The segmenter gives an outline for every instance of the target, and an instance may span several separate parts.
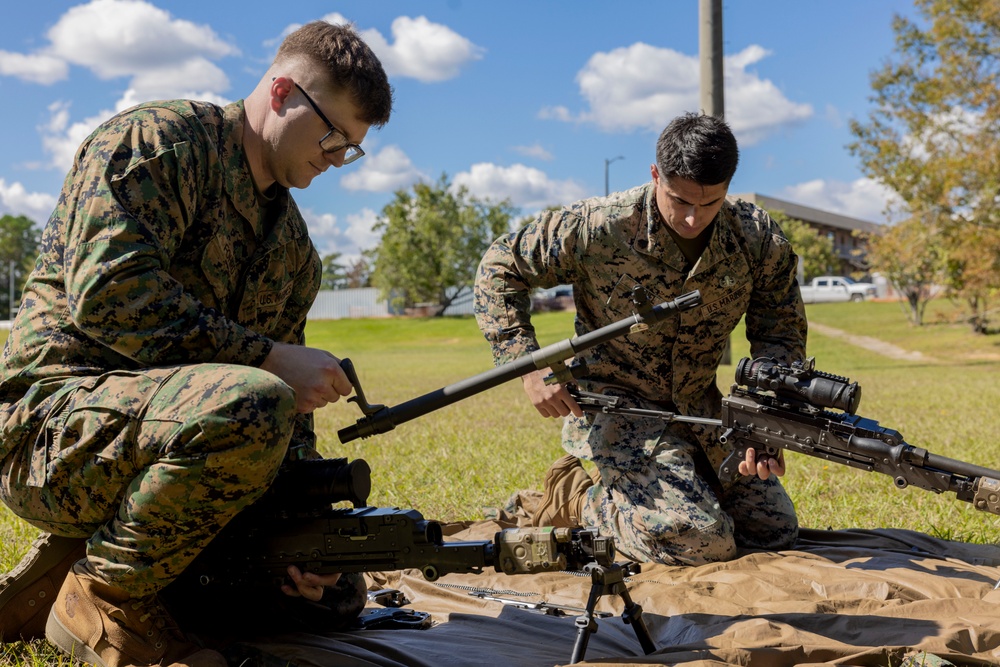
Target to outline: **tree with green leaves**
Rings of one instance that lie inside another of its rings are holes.
[[[880,233],[868,235],[868,259],[871,265],[879,269],[900,293],[904,307],[904,313],[911,325],[921,326],[928,301],[934,296],[934,286],[940,282],[944,266],[942,238],[934,221],[912,218],[888,227]]]
[[[790,217],[781,211],[768,209],[768,213],[779,225],[802,263],[805,281],[809,281],[814,277],[831,273],[837,265],[837,258],[832,239],[819,233],[816,229],[801,221]]]
[[[25,281],[32,268],[38,252],[41,230],[33,221],[24,216],[3,215],[0,220],[0,283],[3,287],[0,297],[0,320],[12,315],[20,300],[20,295]],[[13,291],[13,303],[10,302]]]
[[[328,290],[342,289],[346,287],[347,277],[347,267],[341,263],[342,253],[335,252],[326,255],[322,257],[322,274],[321,289]]]
[[[909,227],[924,225],[933,233],[933,246],[923,256],[924,263],[912,269],[922,276],[929,264],[945,268],[937,277],[972,307],[974,326],[985,332],[984,305],[1000,284],[1000,266],[989,249],[1000,246],[1000,207],[996,206],[996,193],[1000,191],[1000,8],[994,0],[916,0],[918,20],[896,17],[893,22],[896,44],[892,57],[872,77],[874,107],[866,121],[853,121],[850,129],[856,140],[848,147],[861,161],[864,173],[896,192],[902,204],[903,217]],[[899,237],[914,238],[920,235],[913,229],[899,233]],[[873,261],[873,269],[886,270]]]
[[[456,299],[471,289],[480,259],[493,240],[510,229],[513,209],[507,200],[497,204],[486,202],[470,196],[466,188],[452,186],[443,174],[436,184],[418,183],[409,190],[396,190],[393,200],[383,208],[374,230],[381,233],[381,241],[368,255],[373,267],[372,284],[380,289],[382,296],[393,301],[393,305],[407,307],[419,304],[434,304],[438,316]]]

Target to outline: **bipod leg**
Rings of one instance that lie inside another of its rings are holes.
[[[610,566],[593,565],[588,567],[591,575],[592,585],[584,614],[576,618],[577,634],[570,664],[582,661],[591,635],[597,632],[597,623],[595,619],[595,611],[596,605],[601,596],[609,594],[620,596],[624,604],[623,621],[632,626],[645,654],[653,653],[656,649],[649,632],[642,618],[642,607],[632,600],[625,585],[624,578],[638,573],[638,565],[633,563],[621,564],[615,563]]]
[[[624,584],[618,592],[624,603],[624,610],[622,616],[624,622],[632,626],[643,650],[646,655],[653,653],[657,649],[642,617],[643,611],[641,606],[633,601]]]
[[[591,634],[596,633],[598,628],[595,616],[595,608],[600,597],[605,594],[605,567],[597,565],[591,572],[592,584],[584,614],[576,618],[575,623],[577,631],[574,647],[571,657],[570,664],[578,663],[583,659]]]

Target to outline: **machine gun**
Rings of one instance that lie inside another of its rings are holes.
[[[482,573],[489,568],[511,575],[570,570],[590,574],[592,586],[586,610],[576,623],[577,633],[572,662],[582,659],[590,634],[596,632],[596,604],[601,595],[616,594],[624,601],[623,621],[632,626],[646,654],[656,650],[642,617],[642,608],[632,601],[624,583],[625,577],[639,573],[636,563],[617,563],[613,538],[600,536],[596,529],[539,527],[506,529],[496,532],[493,540],[469,541],[444,541],[441,523],[425,519],[417,510],[366,506],[370,488],[370,469],[365,460],[338,458],[285,462],[272,486],[258,501],[235,517],[174,581],[175,597],[202,600],[226,600],[236,591],[258,604],[287,580],[287,569],[292,565],[317,574],[375,572],[416,569],[430,582],[448,573]]]
[[[580,352],[626,334],[647,329],[661,322],[672,313],[692,309],[701,303],[701,293],[696,290],[655,306],[650,304],[641,285],[632,289],[632,299],[635,312],[632,316],[585,334],[555,343],[483,373],[410,400],[394,407],[368,403],[350,359],[341,360],[342,365],[355,390],[355,395],[347,400],[357,404],[365,416],[354,425],[338,430],[338,437],[342,443],[390,431],[398,425],[534,371],[549,368],[552,372],[546,379],[547,383],[565,383],[580,377],[585,369],[580,365],[568,365],[564,362]]]
[[[444,541],[441,523],[425,519],[417,510],[366,506],[370,485],[370,469],[366,461],[337,458],[287,462],[265,495],[226,526],[184,573],[208,589],[263,586],[274,588],[286,582],[289,565],[320,574],[340,572],[371,572],[416,569],[430,582],[448,573],[482,573],[487,567],[511,575],[567,570],[583,570],[589,565],[610,566],[615,560],[613,539],[602,537],[593,529],[516,528],[498,531],[492,541]],[[347,501],[354,507],[332,506]]]
[[[855,415],[861,400],[861,387],[847,378],[816,371],[814,357],[785,366],[770,358],[743,358],[737,366],[736,379],[729,396],[722,398],[722,420],[688,417],[667,412],[619,407],[617,398],[598,394],[576,392],[581,407],[586,410],[716,425],[725,429],[719,439],[722,444],[731,444],[733,449],[717,470],[721,481],[732,481],[739,476],[738,466],[751,447],[761,454],[776,456],[784,449],[867,471],[890,475],[899,490],[911,485],[936,493],[954,492],[959,500],[970,502],[978,510],[1000,514],[1000,471],[994,470],[938,455],[907,443],[898,431],[880,426],[877,421]]]

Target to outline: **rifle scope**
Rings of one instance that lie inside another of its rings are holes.
[[[857,382],[851,382],[848,378],[834,375],[815,370],[815,358],[809,357],[805,362],[797,361],[790,367],[782,365],[773,358],[763,358],[752,359],[745,357],[737,364],[736,379],[737,384],[773,392],[778,396],[788,399],[804,401],[816,407],[837,409],[849,414],[854,414],[858,409],[861,398],[861,388]]]
[[[290,460],[282,466],[268,491],[260,500],[269,508],[305,511],[324,508],[335,503],[349,501],[356,507],[365,507],[371,490],[370,467],[364,459],[356,459],[350,462],[345,458]]]

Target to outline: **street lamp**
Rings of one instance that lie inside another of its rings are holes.
[[[604,173],[605,179],[605,196],[609,196],[609,168],[610,164],[618,160],[624,159],[624,156],[620,156],[622,155],[610,159],[606,158],[604,159],[605,167]]]

